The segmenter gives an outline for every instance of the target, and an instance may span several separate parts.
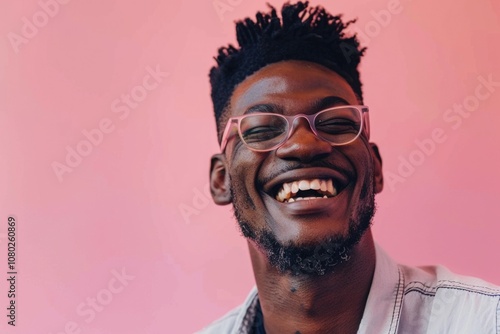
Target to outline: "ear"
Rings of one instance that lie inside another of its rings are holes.
[[[380,193],[383,189],[383,183],[382,160],[378,147],[375,143],[370,143],[370,144],[372,151],[373,160],[374,168],[374,183],[375,193]]]
[[[216,154],[211,157],[210,176],[210,189],[212,197],[214,201],[217,205],[226,205],[232,202],[230,186],[229,176],[227,172],[227,164],[225,156],[222,154]]]

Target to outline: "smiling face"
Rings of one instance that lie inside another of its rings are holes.
[[[254,242],[268,257],[271,263],[283,271],[298,274],[322,274],[334,265],[347,259],[350,251],[369,227],[374,211],[374,194],[382,189],[381,165],[367,139],[362,135],[348,145],[335,146],[315,136],[305,118],[299,118],[294,122],[292,134],[283,145],[269,152],[255,152],[245,146],[237,135],[229,138],[224,154],[215,155],[212,159],[211,184],[215,202],[219,204],[232,203],[243,234]],[[323,66],[304,61],[285,61],[266,66],[247,78],[236,87],[230,100],[229,117],[235,117],[254,112],[271,112],[291,116],[299,114],[312,114],[331,107],[360,104],[353,90],[341,76]]]

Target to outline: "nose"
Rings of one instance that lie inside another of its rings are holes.
[[[311,127],[308,121],[305,117],[299,117],[293,121],[291,133],[286,142],[284,143],[277,149],[276,154],[279,158],[283,159],[294,160],[302,162],[309,162],[322,159],[329,155],[332,151],[332,145],[328,142],[316,136]]]

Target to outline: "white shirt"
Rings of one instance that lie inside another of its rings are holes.
[[[500,288],[477,278],[467,277],[454,274],[442,266],[412,267],[396,264],[380,247],[376,246],[376,265],[372,283],[362,319],[357,334],[393,334],[397,333],[412,334],[430,333],[469,334],[500,334]],[[252,334],[253,326],[258,298],[257,289],[254,287],[243,304],[202,330],[197,334]]]

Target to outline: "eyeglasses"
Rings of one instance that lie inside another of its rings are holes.
[[[300,118],[305,118],[309,123],[311,129],[317,137],[328,142],[333,146],[347,145],[357,139],[362,132],[367,139],[369,139],[369,128],[368,107],[359,105],[349,105],[329,108],[310,115],[302,114],[291,116],[286,116],[274,113],[253,113],[241,116],[230,118],[223,133],[221,144],[221,151],[223,153],[231,136],[235,134],[231,129],[233,124],[237,124],[237,131],[241,140],[249,149],[259,152],[264,152],[276,149],[286,142],[290,138],[296,120]]]

